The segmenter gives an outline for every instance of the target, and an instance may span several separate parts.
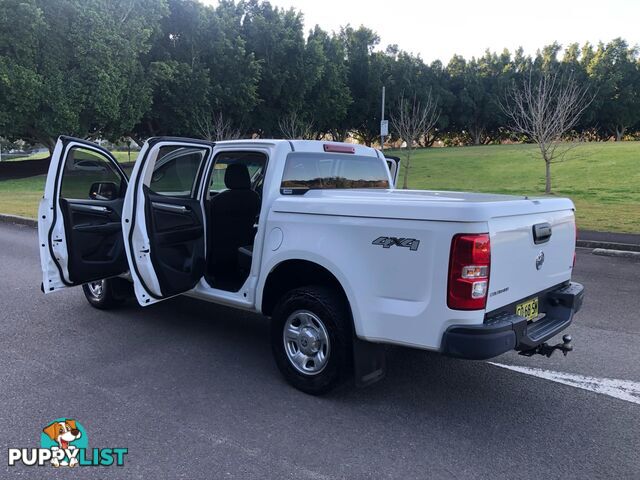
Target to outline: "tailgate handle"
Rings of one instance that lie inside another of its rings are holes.
[[[548,242],[551,237],[552,233],[552,229],[550,223],[543,223],[537,224],[533,226],[533,236],[535,244],[539,244]]]

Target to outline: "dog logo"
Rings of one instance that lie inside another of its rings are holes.
[[[541,269],[543,265],[545,260],[545,256],[543,251],[540,251],[536,258],[535,265],[536,265],[536,269],[539,270]]]
[[[128,453],[128,448],[119,447],[89,448],[87,433],[82,425],[77,420],[68,418],[59,418],[47,424],[40,431],[40,447],[8,448],[8,466],[12,467],[20,464],[27,466],[80,467],[124,466],[125,457]]]
[[[74,452],[73,456],[65,455],[61,461],[57,457],[52,457],[51,462],[54,467],[64,466],[75,467],[78,463],[78,459],[75,454],[78,448],[85,448],[88,440],[81,430],[82,426],[73,419],[60,419],[50,424],[43,429],[43,435],[56,444],[52,445],[43,438],[40,445],[44,448],[58,449],[64,452]],[[81,438],[84,440],[81,445],[76,445]]]

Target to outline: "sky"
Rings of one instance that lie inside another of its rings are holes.
[[[556,40],[561,44],[607,41],[617,37],[625,38],[631,45],[640,44],[640,0],[456,0],[434,1],[424,0],[372,0],[364,1],[334,0],[271,0],[271,4],[286,8],[292,7],[303,12],[307,31],[318,23],[324,30],[337,31],[342,25],[350,24],[355,27],[364,25],[379,33],[382,48],[389,44],[397,44],[401,49],[420,55],[427,63],[439,58],[446,64],[455,53],[467,58],[481,56],[487,48],[493,51],[501,51],[506,47],[512,52],[521,45],[527,54],[534,54],[537,49]],[[203,2],[215,5],[216,0],[205,0]]]

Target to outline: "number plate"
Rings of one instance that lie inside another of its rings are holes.
[[[516,314],[525,318],[529,321],[534,320],[539,314],[538,308],[539,304],[538,299],[537,297],[521,303],[516,306]]]

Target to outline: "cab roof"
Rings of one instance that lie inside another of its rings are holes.
[[[333,153],[351,153],[363,156],[379,156],[376,149],[362,145],[341,142],[337,142],[314,140],[298,140],[276,139],[242,139],[238,140],[228,140],[216,142],[216,145],[221,145],[238,146],[242,145],[263,146],[274,146],[282,144],[288,144],[292,151],[301,152],[318,152],[333,151]],[[339,152],[343,149],[352,150],[348,152]]]

